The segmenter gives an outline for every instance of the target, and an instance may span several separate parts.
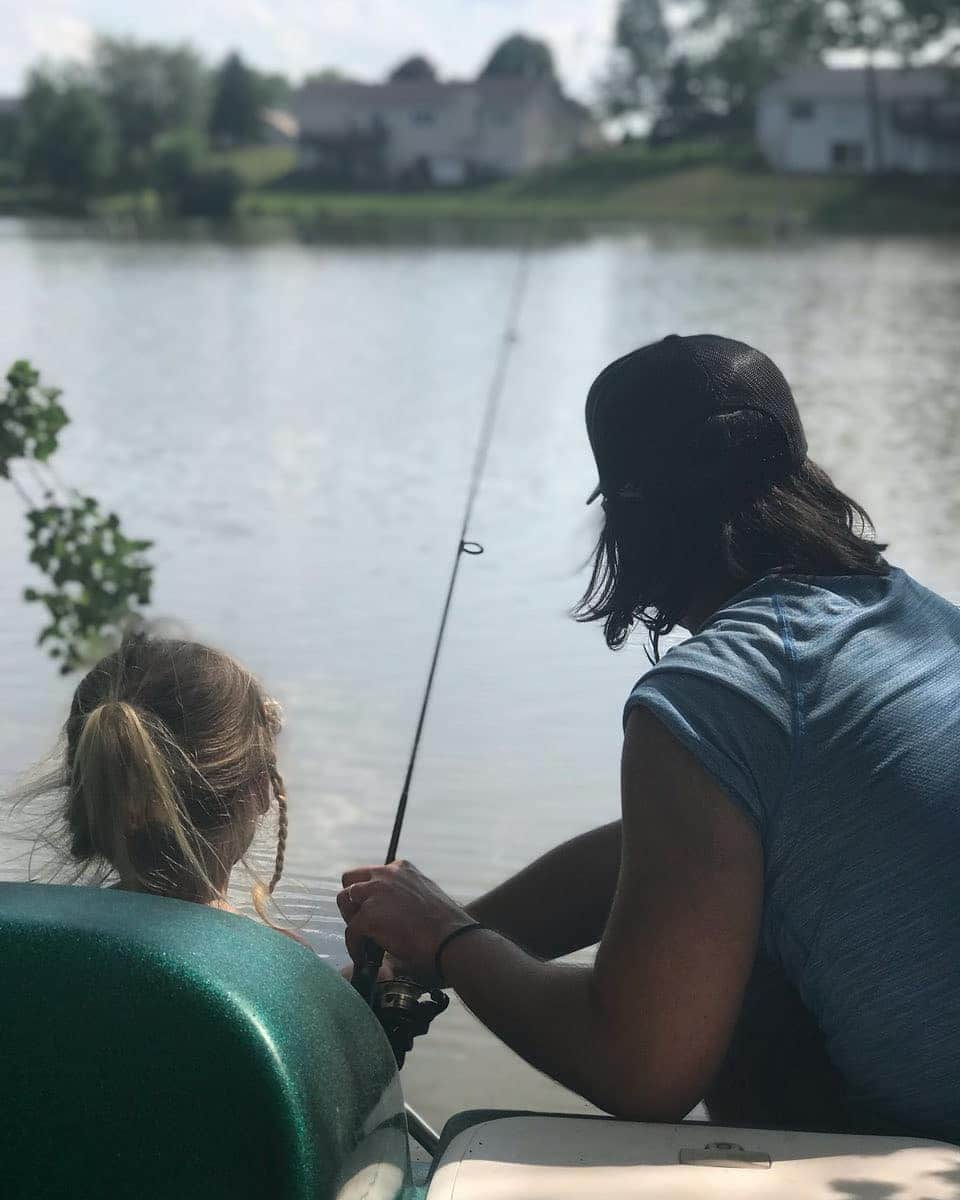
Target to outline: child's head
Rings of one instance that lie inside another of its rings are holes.
[[[123,887],[204,903],[215,901],[224,895],[232,868],[247,852],[259,822],[276,797],[279,832],[275,869],[268,889],[272,892],[282,872],[287,827],[285,790],[276,763],[275,743],[279,728],[279,710],[251,674],[228,656],[194,642],[135,636],[96,665],[77,687],[66,727],[65,820],[73,859],[102,880],[115,871]]]

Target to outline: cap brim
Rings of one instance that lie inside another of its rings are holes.
[[[602,494],[602,485],[598,483],[598,484],[586,500],[586,504],[590,505],[596,501]]]

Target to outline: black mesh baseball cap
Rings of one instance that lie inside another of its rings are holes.
[[[587,501],[588,505],[601,495],[631,495],[635,498],[668,499],[681,489],[714,495],[721,501],[725,492],[745,500],[795,472],[806,459],[806,440],[792,392],[780,369],[766,355],[744,343],[713,335],[701,334],[688,336],[673,335],[625,355],[607,366],[590,387],[586,405],[587,432],[599,472],[599,483]],[[765,414],[772,423],[772,436],[757,443],[754,456],[724,452],[722,439],[711,439],[710,462],[704,459],[702,435],[712,417],[749,409]]]

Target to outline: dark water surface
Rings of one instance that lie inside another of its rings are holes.
[[[0,365],[27,356],[63,388],[72,418],[57,461],[64,476],[118,509],[132,533],[156,539],[156,614],[184,621],[193,634],[230,650],[259,672],[288,712],[281,756],[291,796],[291,832],[283,906],[325,953],[340,956],[334,895],[342,868],[383,857],[457,535],[469,469],[518,256],[511,247],[251,246],[101,241],[75,234],[50,237],[10,220],[0,222]],[[464,564],[401,850],[460,898],[470,898],[557,841],[616,815],[621,704],[646,662],[640,645],[611,656],[596,629],[576,627],[564,613],[585,582],[579,570],[595,536],[596,515],[582,504],[595,479],[581,422],[585,388],[608,359],[667,332],[719,332],[753,342],[773,355],[794,384],[814,455],[871,511],[895,561],[960,602],[960,261],[955,244],[939,241],[797,240],[779,244],[720,244],[688,234],[618,233],[537,250],[500,420],[472,531],[488,552]],[[40,614],[17,600],[28,580],[22,513],[11,490],[0,501],[0,651],[0,783],[6,783],[48,745],[65,713],[70,688],[33,646]],[[416,1051],[404,1073],[406,1091],[432,1120],[470,1106],[585,1107],[520,1064],[461,1012],[450,1012]],[[2,872],[22,874],[21,847],[0,832]]]

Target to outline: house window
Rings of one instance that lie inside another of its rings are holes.
[[[834,169],[849,171],[861,170],[865,163],[865,147],[862,141],[854,142],[834,142],[831,146],[831,163]]]
[[[432,111],[423,109],[414,111],[411,115],[412,123],[418,126],[430,126],[436,123],[436,114]]]
[[[790,118],[795,121],[808,121],[813,119],[815,115],[815,106],[812,101],[803,99],[798,99],[790,102],[789,109]]]

